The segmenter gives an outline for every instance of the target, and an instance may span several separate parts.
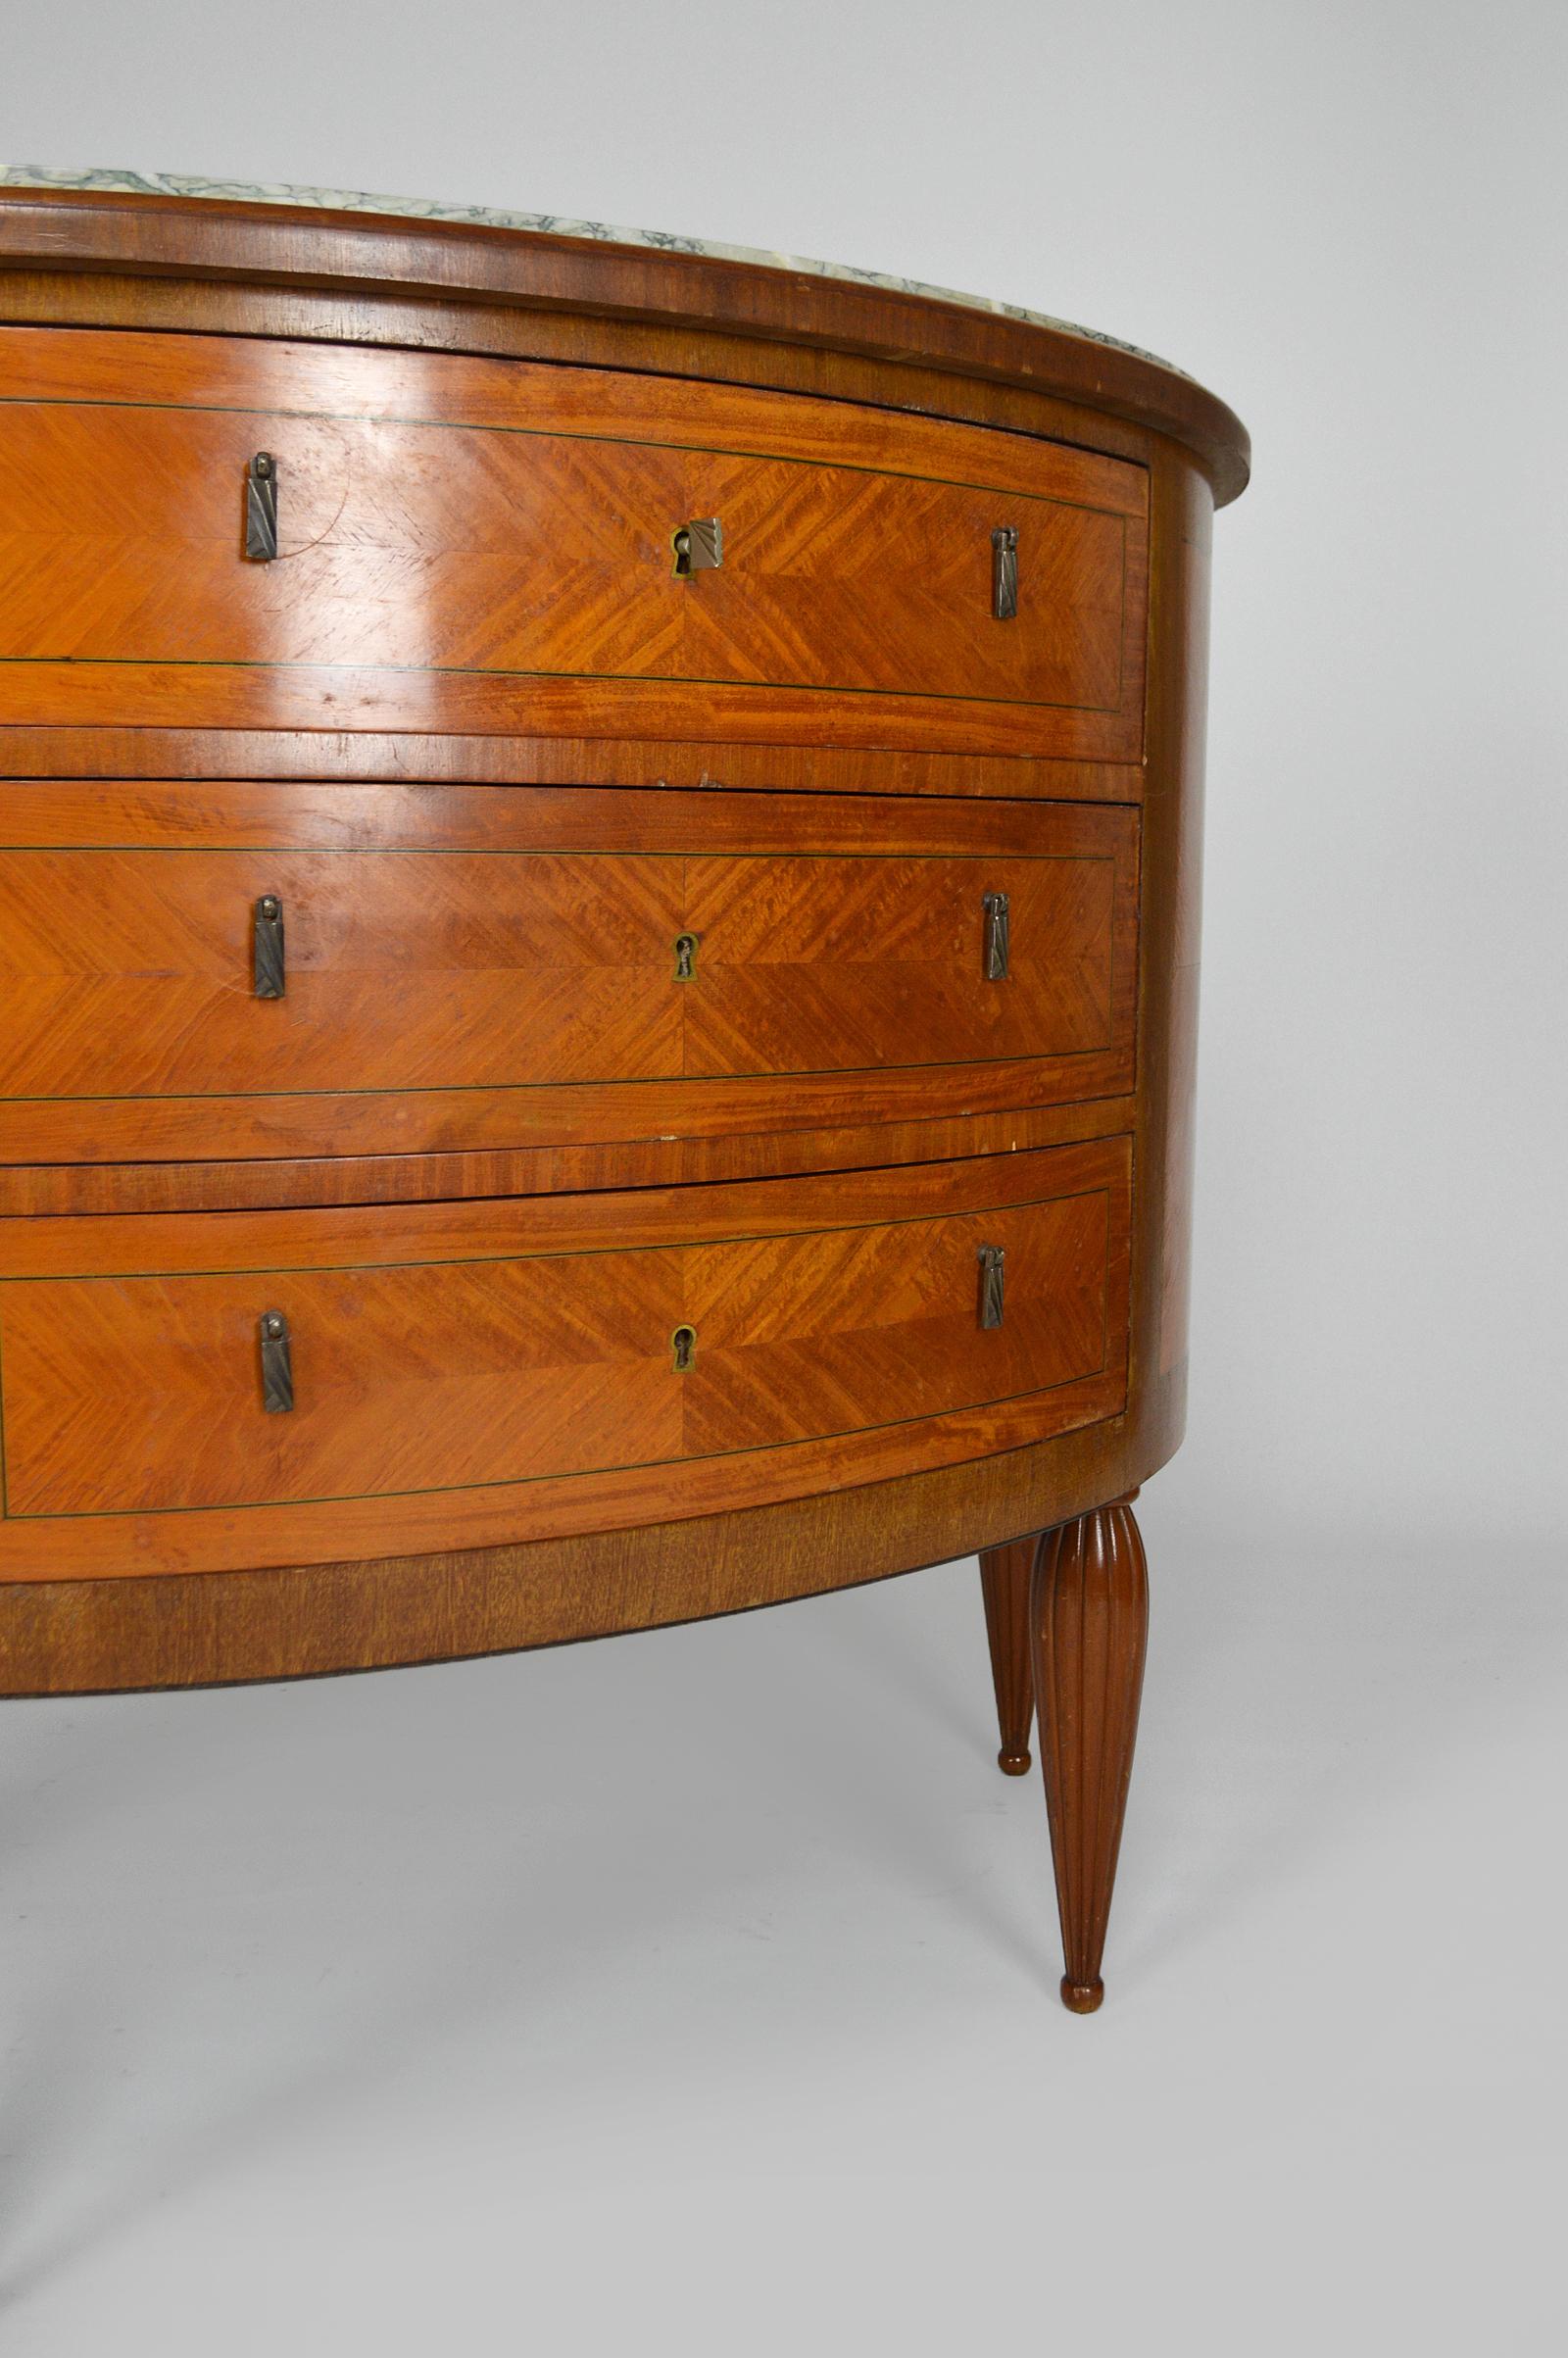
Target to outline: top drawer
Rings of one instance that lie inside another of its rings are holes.
[[[0,531],[0,647],[22,721],[504,728],[699,736],[767,733],[798,719],[834,740],[1129,758],[1141,739],[1146,478],[1139,467],[1023,438],[780,397],[442,356],[338,352],[175,338],[0,330],[0,457],[8,488]],[[248,477],[260,452],[269,475],[259,500]]]

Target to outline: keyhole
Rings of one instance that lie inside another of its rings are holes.
[[[714,517],[693,519],[677,527],[671,534],[674,576],[680,579],[691,579],[699,570],[717,569],[723,564],[723,529],[721,519]]]
[[[689,1372],[693,1366],[697,1342],[696,1329],[689,1325],[681,1325],[674,1330],[671,1337],[672,1359],[675,1371],[681,1373]]]
[[[682,982],[694,979],[700,937],[692,933],[684,933],[676,938],[674,945],[675,966],[673,979]]]

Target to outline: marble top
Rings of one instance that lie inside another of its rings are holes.
[[[538,213],[512,212],[437,201],[297,185],[233,182],[171,173],[144,173],[105,167],[72,171],[18,165],[0,169],[0,187],[102,191],[233,202],[251,202],[370,214],[545,233],[710,258],[809,274],[963,306],[1080,337],[1134,356],[1185,376],[1172,363],[1124,340],[1033,310],[907,278],[804,257],[733,246],[705,238]]]

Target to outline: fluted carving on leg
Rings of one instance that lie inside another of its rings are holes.
[[[1025,1775],[1030,1768],[1029,1736],[1034,1710],[1034,1689],[1029,1629],[1029,1593],[1037,1543],[1033,1538],[982,1552],[979,1560],[1001,1740],[998,1764],[1006,1775]]]
[[[1066,1969],[1061,1989],[1064,2003],[1075,2012],[1092,2012],[1103,1998],[1101,1968],[1133,1757],[1147,1644],[1148,1585],[1145,1549],[1129,1502],[1122,1501],[1086,1514],[1042,1537],[1035,1560],[1029,1609],[1040,1737]]]

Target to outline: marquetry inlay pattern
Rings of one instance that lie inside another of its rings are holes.
[[[201,359],[180,401],[131,403],[116,373],[114,340],[78,339],[74,382],[97,378],[92,401],[67,399],[25,331],[11,331],[22,385],[36,373],[52,391],[0,405],[8,495],[0,521],[0,657],[27,712],[46,719],[80,699],[61,666],[93,666],[93,694],[133,716],[158,705],[224,719],[258,694],[260,674],[317,675],[317,694],[337,699],[377,673],[386,699],[499,698],[502,678],[614,686],[629,716],[639,681],[679,695],[701,688],[900,701],[931,737],[983,744],[993,705],[1043,742],[1080,727],[1127,735],[1142,675],[1144,486],[1134,468],[1066,467],[1053,489],[985,478],[987,450],[947,447],[945,466],[981,479],[946,479],[935,452],[910,451],[914,471],[718,445],[724,426],[813,444],[713,406],[705,445],[701,392],[688,403],[686,444],[615,437],[600,382],[583,376],[574,415],[558,387],[508,424],[464,424],[464,375],[451,362],[406,360],[408,417],[305,414],[289,408],[204,406]],[[259,451],[276,494],[276,560],[239,563],[242,490]],[[1020,607],[1013,625],[999,629],[993,613],[993,533],[1001,517],[1018,533]],[[693,515],[721,520],[723,565],[678,579],[671,536]]]

